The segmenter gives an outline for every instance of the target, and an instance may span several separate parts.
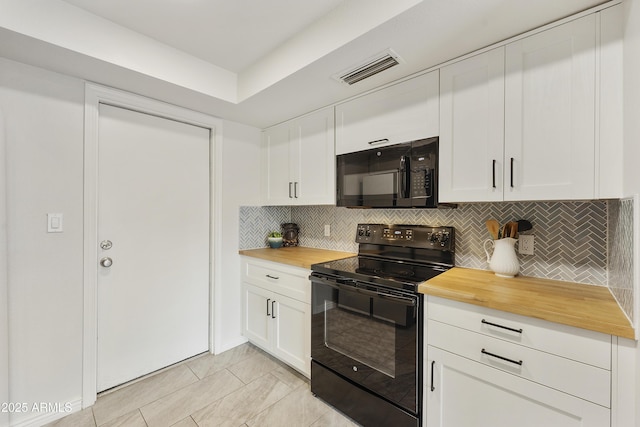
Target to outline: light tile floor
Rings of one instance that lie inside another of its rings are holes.
[[[309,381],[303,376],[251,344],[245,344],[218,355],[202,355],[123,387],[100,395],[95,405],[82,411],[68,416],[48,425],[50,427],[158,427],[162,426],[188,427],[231,426],[238,427],[269,426],[310,427],[353,427],[358,425],[313,396],[310,391]]]

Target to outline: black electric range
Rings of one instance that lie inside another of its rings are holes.
[[[312,265],[312,294],[311,391],[317,396],[363,425],[386,425],[419,427],[422,422],[422,378],[424,301],[417,288],[419,284],[453,267],[455,259],[455,231],[453,227],[436,227],[412,225],[359,224],[356,233],[356,240],[359,244],[358,256]]]

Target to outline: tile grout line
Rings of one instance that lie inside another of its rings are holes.
[[[141,408],[138,408],[137,411],[138,411],[146,426],[148,427],[148,423],[141,410]]]

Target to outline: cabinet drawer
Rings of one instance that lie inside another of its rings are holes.
[[[243,260],[243,275],[242,280],[305,303],[310,303],[310,293],[311,293],[309,277],[310,271],[305,269],[293,267],[289,267],[282,264],[250,259]]]
[[[611,370],[611,336],[600,333],[509,313],[435,297],[428,296],[427,317],[431,319],[471,331],[553,354],[608,370]]]
[[[448,351],[478,362],[572,395],[609,408],[611,396],[610,389],[611,380],[610,371],[509,342],[480,333],[473,332],[429,319],[427,324],[429,345]]]

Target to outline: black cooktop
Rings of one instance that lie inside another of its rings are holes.
[[[353,257],[312,265],[313,272],[321,273],[334,277],[338,277],[395,288],[417,291],[417,285],[447,270],[450,266],[418,264],[407,261],[391,260],[362,256]]]
[[[347,281],[357,281],[416,292],[418,284],[430,279],[452,267],[454,263],[454,252],[455,232],[453,227],[436,227],[415,225],[358,224],[355,241],[359,243],[359,256],[311,265],[312,272],[327,275]]]

